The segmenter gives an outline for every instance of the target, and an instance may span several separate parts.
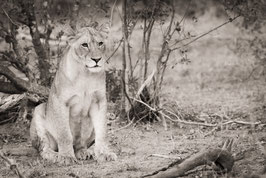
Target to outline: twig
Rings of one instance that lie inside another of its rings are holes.
[[[117,129],[110,131],[113,133],[119,131],[128,127],[134,123],[135,118],[134,118],[130,121],[132,122],[130,122],[126,125]]]
[[[177,122],[185,124],[194,125],[198,125],[210,127],[215,127],[218,125],[216,124],[210,124],[206,123],[194,122],[186,121],[178,119],[174,120],[176,119],[172,119],[172,118],[161,111],[158,112],[163,115],[170,120],[174,122]]]
[[[170,44],[170,48],[173,47],[179,43],[183,41],[187,41],[186,40],[190,39],[190,37],[184,37],[184,38],[180,40],[176,40],[173,44]]]
[[[148,156],[150,157],[154,156],[152,157],[157,157],[169,159],[182,160],[182,158],[178,156],[179,157],[171,156],[164,155],[158,154],[152,154]]]
[[[172,36],[171,35],[171,29],[174,19],[175,14],[174,1],[172,3],[172,11],[170,21],[165,34],[164,41],[169,41],[170,40]]]
[[[142,101],[132,97],[129,97],[132,99],[146,106],[152,111],[158,111],[154,108],[153,108],[146,103]]]
[[[185,12],[181,20],[179,21],[181,22],[177,22],[175,26],[175,27],[170,35],[172,37],[176,30],[176,29],[182,22],[185,18],[190,7],[191,3],[192,0],[190,0],[187,7]]]
[[[112,26],[113,16],[114,9],[116,4],[117,0],[115,0],[114,4],[113,5],[111,10],[110,21],[110,28]]]
[[[212,131],[210,131],[203,135],[205,136],[202,137],[206,137],[213,134],[213,131],[214,133],[217,129],[217,127],[215,127],[210,130]]]
[[[18,26],[20,25],[16,23],[10,18],[10,17],[7,12],[2,8],[4,7],[1,7],[2,10],[10,21],[13,25]]]
[[[212,29],[207,32],[206,32],[199,36],[187,43],[181,46],[171,49],[169,50],[173,51],[189,45],[199,39],[218,29],[227,24],[233,21],[239,17],[241,16],[239,15],[235,17],[231,19],[230,19],[222,24]]]
[[[116,48],[111,55],[107,58],[106,63],[109,64],[109,61],[112,56],[113,58],[113,56],[117,51],[121,45],[123,41],[123,37],[119,42],[118,46]]]
[[[195,125],[199,125],[203,126],[214,127],[218,125],[216,124],[212,124],[197,122],[193,122],[181,120],[179,116],[178,116],[174,113],[165,109],[163,110],[171,114],[177,118],[178,119],[172,119],[172,118],[161,111],[160,114],[164,115],[166,117],[170,120],[174,122],[179,122],[184,124]]]
[[[258,121],[259,122],[252,122],[238,121],[234,120],[232,121],[228,121],[224,123],[220,124],[223,125],[225,125],[233,123],[241,124],[246,125],[258,125],[262,123]]]
[[[244,82],[248,80],[252,77],[252,78],[256,79],[257,78],[253,75],[256,70],[260,67],[261,67],[261,65],[257,65],[259,66],[253,67],[253,68],[249,75],[243,79],[242,78],[242,82]]]
[[[0,157],[9,165],[11,170],[16,174],[17,174],[19,178],[25,178],[25,177],[20,171],[18,168],[17,164],[16,163],[13,159],[10,159],[3,155],[5,154],[0,150]]]
[[[182,22],[185,18],[190,7],[191,3],[192,0],[190,0],[187,7],[185,12],[181,20],[180,21],[180,25]]]
[[[181,120],[179,116],[173,112],[172,112],[168,110],[165,109],[163,110],[173,115],[179,120]]]

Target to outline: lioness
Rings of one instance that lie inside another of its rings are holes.
[[[105,76],[104,66],[105,62],[105,43],[107,36],[106,27],[102,26],[97,29],[90,27],[84,27],[78,31],[74,38],[70,39],[69,44],[59,64],[57,72],[50,90],[48,101],[37,106],[34,111],[33,115],[33,119],[31,123],[30,133],[33,146],[39,151],[42,158],[55,162],[66,164],[76,161],[76,158],[84,160],[90,156],[88,149],[95,141],[95,146],[94,151],[96,159],[101,161],[106,160],[112,160],[116,159],[116,155],[108,150],[106,138],[106,107],[107,103],[106,99]]]

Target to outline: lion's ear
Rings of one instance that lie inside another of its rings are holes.
[[[104,35],[105,38],[108,38],[108,35],[110,31],[110,24],[111,23],[107,22],[103,24],[97,29]]]
[[[73,44],[76,40],[76,32],[74,31],[68,31],[67,36],[67,42],[69,45]]]

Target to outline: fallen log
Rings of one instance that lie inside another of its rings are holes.
[[[5,98],[1,98],[0,101],[0,112],[6,111],[8,108],[12,108],[14,106],[18,103],[26,96],[25,93],[23,94],[17,94],[11,95]]]
[[[221,148],[207,149],[196,154],[182,161],[183,162],[179,161],[175,164],[171,164],[167,169],[162,169],[151,174],[143,176],[144,177],[157,178],[173,178],[183,176],[187,173],[186,172],[191,170],[199,166],[204,165],[215,165],[215,169],[217,172],[224,173],[229,172],[231,171],[234,164],[234,158],[231,153],[231,149],[233,140],[229,139],[223,144],[225,145]]]
[[[25,93],[21,94],[15,94],[7,96],[0,98],[0,125],[3,124],[16,121],[22,113],[22,118],[26,118],[28,110],[32,110],[29,108],[32,108],[40,103],[44,102],[48,99],[47,98],[46,96],[41,96],[37,94],[31,93]]]

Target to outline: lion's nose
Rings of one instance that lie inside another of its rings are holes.
[[[95,60],[96,65],[101,59],[101,57],[97,58],[91,58],[94,62]]]

